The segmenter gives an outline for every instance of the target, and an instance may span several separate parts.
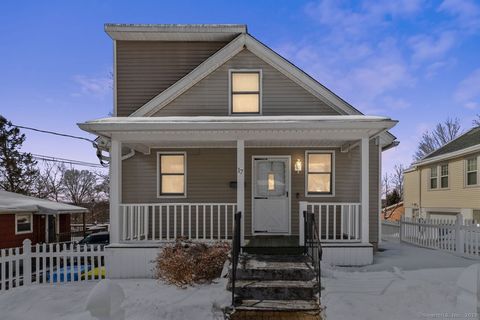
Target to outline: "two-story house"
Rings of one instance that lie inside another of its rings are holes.
[[[111,277],[152,276],[150,264],[163,242],[183,238],[199,241],[232,240],[235,212],[241,212],[241,240],[243,249],[253,246],[300,247],[304,245],[304,211],[313,212],[324,250],[324,261],[342,265],[371,264],[379,235],[379,186],[382,151],[395,144],[395,137],[388,132],[397,122],[387,117],[364,115],[324,86],[248,33],[246,25],[136,25],[106,24],[106,32],[114,41],[114,111],[112,117],[79,123],[81,129],[99,136],[109,154],[111,183],[110,196],[111,245],[107,249]]]
[[[405,217],[413,218],[456,219],[457,215],[461,213],[464,219],[473,219],[479,223],[480,219],[480,127],[476,127],[423,158],[406,171],[404,177],[404,195]]]

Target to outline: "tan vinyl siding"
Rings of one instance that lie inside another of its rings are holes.
[[[449,187],[446,189],[441,189],[431,190],[429,187],[429,182],[430,166],[421,167],[421,197],[421,207],[432,208],[480,208],[480,186],[472,186],[466,187],[465,180],[465,157],[461,157],[445,162],[441,162],[441,164],[449,163]]]
[[[207,202],[217,202],[236,203],[236,189],[230,188],[229,183],[236,180],[236,150],[228,148],[194,149],[181,149],[187,153],[187,198],[157,199],[157,191],[156,152],[161,150],[153,150],[150,155],[137,154],[133,157],[123,161],[123,180],[122,184],[123,192],[122,202],[126,203]],[[247,236],[251,235],[251,195],[252,175],[251,168],[253,155],[291,155],[291,220],[292,234],[298,235],[299,201],[324,202],[360,202],[360,152],[358,147],[347,153],[341,153],[337,148],[335,154],[335,197],[305,197],[304,170],[299,174],[295,173],[293,165],[296,159],[300,159],[304,163],[305,148],[246,148],[245,153],[245,181],[246,185],[245,200],[245,232]],[[372,142],[370,156],[371,183],[370,200],[370,238],[373,243],[377,240],[378,208],[378,148]],[[180,151],[180,149],[164,149],[161,151]],[[313,147],[307,150],[315,150]]]
[[[334,115],[339,114],[326,104],[249,51],[245,49],[173,101],[158,112],[153,116],[224,116],[229,114],[229,69],[261,69],[263,78],[262,85],[262,103],[263,115]]]
[[[415,171],[406,172],[404,175],[404,203],[405,207],[415,207],[415,205],[420,203],[420,180],[419,170],[413,170]]]
[[[227,42],[172,42],[150,41],[117,41],[116,44],[117,116],[128,116],[147,102],[183,77],[225,45]]]

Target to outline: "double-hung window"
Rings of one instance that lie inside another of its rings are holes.
[[[449,184],[449,179],[448,175],[449,173],[448,168],[448,164],[445,164],[440,166],[441,174],[440,178],[441,184],[441,188],[448,188]]]
[[[33,232],[33,219],[32,214],[16,214],[15,217],[15,234],[22,234],[29,233]]]
[[[466,160],[466,185],[469,186],[474,186],[478,184],[478,162],[477,157],[473,157]]]
[[[162,197],[177,196],[182,197],[186,195],[186,154],[181,152],[177,153],[166,153],[158,152],[158,171],[159,175],[158,180],[159,190],[158,195]]]
[[[334,169],[333,152],[307,152],[306,155],[306,193],[311,196],[320,195],[333,195],[333,179]]]
[[[430,189],[437,189],[438,176],[437,171],[437,166],[434,166],[430,168]]]
[[[231,81],[230,85],[231,91],[230,93],[231,97],[231,108],[230,110],[231,114],[261,114],[261,71],[237,71],[231,70],[230,75]]]

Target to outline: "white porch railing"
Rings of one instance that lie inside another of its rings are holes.
[[[233,232],[233,224],[236,207],[235,203],[148,203],[144,204],[120,204],[120,241],[171,241],[181,238],[196,240],[224,240],[231,239]]]
[[[315,214],[315,220],[318,224],[319,235],[321,242],[357,242],[361,241],[360,226],[361,222],[360,211],[361,206],[360,203],[341,203],[307,202],[301,201],[300,204],[300,208],[299,212],[300,216],[300,240],[302,243],[304,221],[303,212],[306,211]]]

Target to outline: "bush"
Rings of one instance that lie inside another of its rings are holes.
[[[213,244],[195,243],[188,241],[177,241],[175,244],[169,245],[163,248],[156,258],[156,278],[181,287],[198,283],[207,283],[220,276],[224,264],[228,256],[230,249],[229,243],[219,242]]]

